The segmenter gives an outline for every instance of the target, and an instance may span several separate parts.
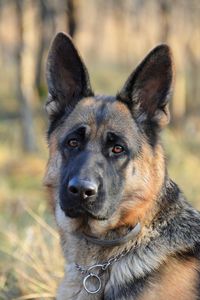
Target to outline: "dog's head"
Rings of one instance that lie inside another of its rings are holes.
[[[58,33],[53,42],[49,54],[47,64],[47,76],[49,96],[46,106],[50,121],[48,134],[50,154],[45,180],[45,184],[50,188],[57,205],[65,213],[66,217],[75,218],[86,218],[95,221],[104,220],[105,224],[112,226],[123,224],[133,224],[144,216],[152,208],[152,204],[158,195],[163,183],[165,175],[165,169],[162,148],[158,140],[160,129],[168,123],[169,119],[168,103],[173,74],[171,55],[168,46],[161,45],[152,50],[129,77],[121,91],[114,97],[96,96],[92,91],[87,70],[70,38],[62,33]]]

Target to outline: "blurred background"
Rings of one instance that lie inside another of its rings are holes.
[[[103,0],[0,0],[0,167],[0,299],[54,299],[57,285],[63,273],[63,261],[59,245],[59,240],[53,216],[48,203],[42,183],[48,152],[46,140],[47,120],[43,107],[47,96],[47,88],[45,78],[45,63],[50,43],[54,35],[60,31],[68,32],[73,38],[89,70],[93,87],[97,93],[109,93],[114,95],[121,87],[129,74],[150,49],[162,42],[169,44],[173,50],[176,72],[176,77],[173,98],[171,105],[172,122],[162,135],[166,150],[170,176],[177,182],[184,191],[189,200],[196,208],[200,208],[200,58],[200,0]]]

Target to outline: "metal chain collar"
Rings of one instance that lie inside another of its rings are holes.
[[[111,257],[109,260],[102,263],[95,264],[87,268],[85,268],[79,265],[80,264],[75,264],[77,270],[83,275],[84,275],[83,282],[83,286],[86,291],[90,294],[94,294],[98,293],[101,289],[102,285],[101,278],[100,278],[105,271],[116,262],[118,261],[129,253],[133,248],[134,247],[129,248],[131,249],[125,250],[119,254]],[[93,278],[95,281],[97,286],[96,289],[91,290],[88,286],[89,281]],[[93,271],[94,269],[99,270],[98,274]]]

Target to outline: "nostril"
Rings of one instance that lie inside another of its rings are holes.
[[[70,186],[69,189],[70,192],[74,194],[78,194],[79,193],[78,189],[74,186]]]
[[[94,189],[90,189],[89,191],[89,189],[85,191],[85,195],[88,197],[94,196],[96,194],[96,190]]]

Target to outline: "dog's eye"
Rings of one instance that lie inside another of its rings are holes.
[[[119,145],[115,145],[112,149],[112,152],[115,154],[119,154],[123,152],[124,152],[124,150],[123,146]]]
[[[70,139],[68,142],[68,146],[71,148],[78,148],[79,146],[79,141],[76,139]]]

